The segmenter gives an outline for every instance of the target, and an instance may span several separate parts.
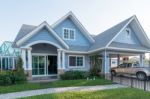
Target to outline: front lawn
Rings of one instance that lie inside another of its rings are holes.
[[[16,92],[30,90],[42,89],[47,88],[62,87],[78,86],[88,86],[101,85],[112,84],[112,82],[104,79],[88,80],[89,81],[85,80],[81,79],[83,80],[62,80],[46,83],[31,83],[21,84],[9,86],[0,86],[0,94],[5,93]]]
[[[50,94],[35,96],[23,98],[24,99],[150,99],[150,92],[145,92],[142,90],[130,88],[122,88],[118,89],[113,89],[109,90],[97,91],[76,92],[69,92],[54,94]]]

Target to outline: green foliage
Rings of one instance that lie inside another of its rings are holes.
[[[0,71],[0,85],[10,85],[11,83],[11,78],[8,71]]]
[[[21,58],[19,57],[18,59],[17,66],[16,70],[13,75],[14,77],[14,81],[17,81],[14,83],[22,83],[26,81],[26,79],[27,81],[26,76],[24,72],[23,66],[23,62]]]
[[[92,65],[90,69],[90,76],[99,76],[102,68],[102,62],[100,61],[100,57],[98,53],[96,53],[91,56],[91,61]]]
[[[13,84],[22,83],[26,82],[26,76],[22,67],[22,59],[20,58],[18,59],[18,63],[16,69],[17,70],[6,70],[0,71],[0,85],[9,85]]]
[[[88,75],[88,73],[84,71],[66,71],[65,73],[60,75],[60,78],[63,80],[68,80],[81,79],[85,79]]]

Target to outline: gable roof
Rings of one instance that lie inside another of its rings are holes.
[[[29,25],[23,24],[21,27],[21,28],[18,33],[14,41],[15,42],[16,42],[21,39],[26,35],[36,28],[38,26]]]
[[[24,36],[21,35],[21,37],[20,37],[21,39],[17,40],[16,43],[17,46],[21,45],[23,43],[27,40],[32,37],[34,34],[38,33],[38,31],[39,31],[45,27],[48,29],[48,31],[50,31],[50,33],[52,33],[54,35],[54,37],[56,37],[56,39],[58,39],[58,41],[60,41],[60,43],[64,45],[65,48],[69,49],[69,46],[57,35],[57,33],[55,33],[55,31],[50,27],[49,24],[45,21],[35,28],[34,29],[33,28],[31,29],[31,28],[29,29],[30,32],[28,32],[26,31],[26,32],[24,32]],[[17,38],[19,38],[18,36]],[[33,30],[32,29],[33,29]],[[30,30],[31,30],[31,31]]]
[[[113,39],[111,38],[114,38],[119,31],[134,17],[131,17],[127,19],[114,26],[107,30],[101,33],[96,36],[94,36],[95,42],[93,45],[94,46],[90,46],[92,47],[88,50],[96,50],[97,49],[106,47],[108,43]]]
[[[55,28],[56,27],[61,23],[68,18],[70,18],[73,22],[79,29],[88,40],[92,43],[96,42],[95,41],[93,38],[85,28],[76,17],[71,11],[68,13],[60,19],[53,24],[52,23],[52,28]]]

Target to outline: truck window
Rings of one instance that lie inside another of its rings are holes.
[[[132,63],[128,63],[127,65],[128,69],[130,67],[132,67]]]

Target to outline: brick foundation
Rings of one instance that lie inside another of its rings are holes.
[[[27,80],[32,80],[32,70],[25,70],[25,74],[27,75]]]

